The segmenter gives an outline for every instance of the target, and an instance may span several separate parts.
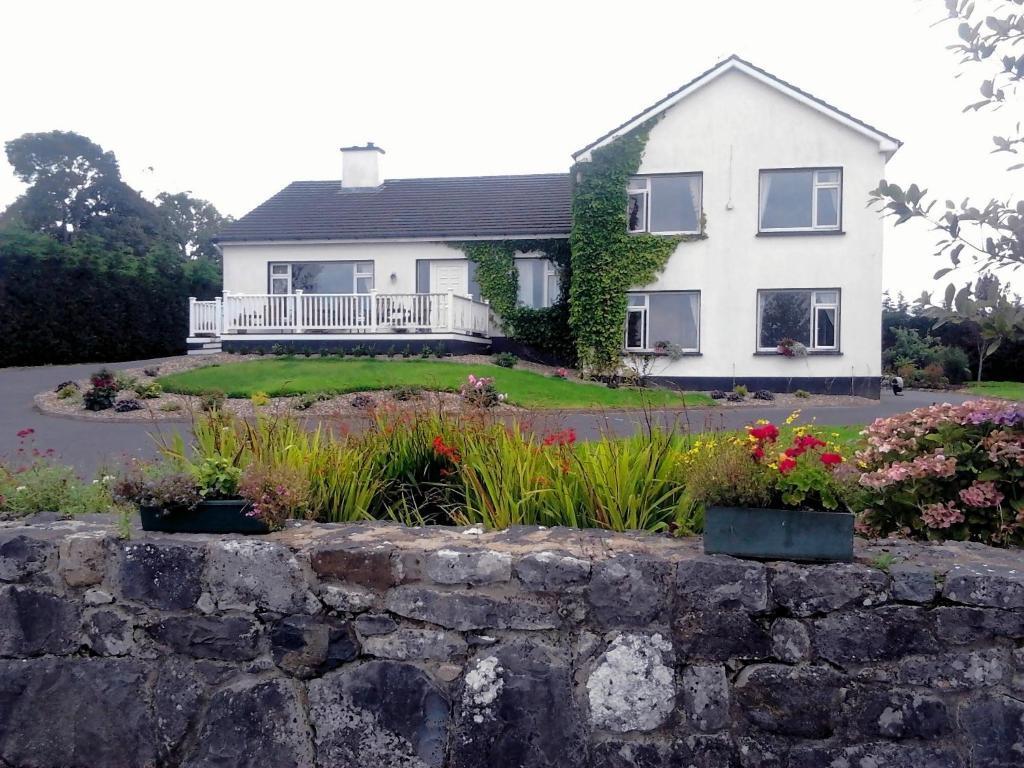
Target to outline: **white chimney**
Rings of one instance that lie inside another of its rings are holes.
[[[376,146],[371,141],[364,146],[351,146],[341,148],[342,156],[342,189],[374,188],[379,187],[382,181],[380,170],[380,156],[384,154],[384,150]]]

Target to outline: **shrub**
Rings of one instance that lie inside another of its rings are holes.
[[[410,358],[412,355],[412,351],[411,347],[408,343],[403,349],[401,354],[403,358]]]
[[[200,407],[205,412],[211,413],[219,411],[223,409],[226,400],[226,396],[224,392],[220,390],[213,390],[202,395],[200,401]]]
[[[494,356],[493,361],[496,365],[506,368],[514,368],[520,359],[514,354],[507,352],[503,352]]]
[[[115,402],[113,409],[117,412],[121,413],[137,411],[142,409],[142,406],[137,399],[129,398],[128,398]]]
[[[308,358],[312,356],[312,349],[311,349],[307,347],[303,349],[301,353],[304,357]]]
[[[115,376],[115,386],[118,391],[134,391],[138,384],[138,380],[136,377],[124,372],[118,372]]]
[[[163,392],[162,387],[158,382],[154,382],[136,384],[134,389],[135,393],[139,398],[146,399],[157,399]]]
[[[241,471],[233,459],[222,455],[213,455],[202,458],[194,467],[193,471],[201,496],[206,499],[228,499],[237,497]]]
[[[62,400],[77,397],[80,393],[80,388],[77,385],[73,386],[64,386],[57,390],[57,397]]]
[[[708,394],[713,400],[717,400],[726,399],[727,393],[721,390],[713,390]]]
[[[310,394],[305,394],[298,397],[293,405],[293,408],[300,411],[307,410],[313,406],[317,402],[317,398]]]
[[[494,386],[494,378],[486,377],[480,377],[470,374],[460,389],[460,394],[464,402],[473,407],[480,408],[491,408],[506,400],[506,395],[498,393]]]
[[[93,388],[104,389],[116,389],[117,386],[114,374],[109,370],[104,368],[90,375],[90,384]]]
[[[732,402],[742,402],[744,399],[744,395],[736,392],[731,392],[726,395],[727,401]]]
[[[92,411],[99,411],[109,409],[113,407],[117,394],[117,390],[112,387],[109,388],[93,386],[83,394],[83,402],[85,409]]]
[[[798,398],[805,399],[810,398],[811,394],[807,391],[802,389],[799,389],[794,392],[794,396]]]
[[[272,355],[279,356],[284,356],[289,354],[288,348],[284,344],[276,343],[271,346],[270,350]]]
[[[866,430],[867,448],[857,455],[864,472],[860,478],[862,512],[858,522],[860,532],[877,535],[901,533],[921,538],[972,540],[997,545],[1024,545],[1024,428],[1024,410],[1019,403],[993,400],[977,400],[958,405],[935,405],[873,422]]]
[[[401,402],[413,400],[417,400],[422,398],[422,390],[414,387],[401,387],[391,391],[391,398]]]
[[[263,462],[253,462],[243,471],[238,487],[239,495],[253,503],[249,515],[263,521],[271,530],[277,530],[283,527],[285,521],[298,516],[308,507],[310,496],[310,485],[308,477],[303,468],[286,464],[270,465]]]
[[[420,354],[420,359],[426,359],[430,357],[432,353],[430,345],[425,344],[421,349]]]
[[[386,353],[386,357],[390,359],[394,358],[396,356],[397,352],[396,346],[392,344],[387,348]]]
[[[775,397],[771,391],[767,390],[758,390],[753,393],[753,398],[757,400],[768,401],[774,401]]]
[[[165,412],[175,412],[180,411],[182,407],[180,403],[176,401],[167,401],[162,403],[158,406],[158,410]]]
[[[357,394],[350,399],[349,403],[354,408],[362,410],[372,408],[376,403],[375,399],[371,396],[367,394]]]
[[[327,348],[325,347],[321,347],[319,351],[319,355],[321,358],[325,358],[329,357],[329,352]]]
[[[158,365],[153,367],[148,367],[143,370],[144,375],[151,378],[155,378],[159,375],[160,369]]]
[[[261,357],[266,355],[266,349],[261,346],[257,346],[253,351],[256,355]],[[306,356],[309,357],[308,353]]]
[[[54,393],[60,394],[64,390],[71,390],[76,391],[80,390],[80,385],[74,381],[70,380],[61,383],[57,385],[54,389]]]
[[[267,405],[270,401],[270,397],[266,392],[260,391],[256,391],[250,396],[250,400],[254,407],[262,407]]]
[[[733,393],[740,396],[740,398],[745,398],[749,392],[748,388],[744,385],[735,385],[733,388]]]
[[[970,362],[967,353],[959,347],[944,347],[940,353],[938,361],[941,365],[944,375],[951,384],[963,384],[970,375]]]

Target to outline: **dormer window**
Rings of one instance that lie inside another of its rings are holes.
[[[763,170],[760,174],[759,231],[763,233],[816,232],[839,231],[841,223],[841,203],[842,171],[838,168]]]
[[[698,173],[664,174],[632,177],[628,184],[627,228],[630,233],[675,234],[699,234],[701,226],[702,192],[702,175]]]

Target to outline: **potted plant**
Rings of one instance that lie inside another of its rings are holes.
[[[225,458],[215,455],[190,466],[175,463],[135,464],[119,478],[114,488],[114,496],[119,501],[134,504],[139,508],[143,530],[182,533],[233,533],[252,534],[267,533],[270,529],[266,522],[252,513],[253,501],[238,494],[241,471]]]
[[[704,549],[706,553],[720,553],[752,558],[809,561],[850,561],[853,556],[854,515],[843,507],[848,478],[854,475],[839,452],[830,449],[826,441],[806,428],[795,428],[791,443],[783,449],[779,444],[780,431],[774,424],[762,422],[748,428],[747,440],[721,439],[704,460],[703,473],[690,470],[687,493],[705,508]]]
[[[807,347],[802,343],[790,338],[784,338],[779,343],[777,347],[778,354],[789,358],[802,357],[806,357],[808,353]]]

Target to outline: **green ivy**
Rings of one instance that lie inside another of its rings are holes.
[[[621,358],[628,289],[653,282],[681,241],[704,238],[704,234],[692,236],[666,236],[627,233],[628,179],[638,171],[651,128],[658,118],[653,118],[622,137],[593,152],[591,161],[574,165],[573,221],[570,242],[572,279],[570,297],[570,324],[575,338],[580,365],[595,371],[606,372],[617,368]]]
[[[569,243],[564,239],[528,240],[463,241],[455,244],[476,266],[476,277],[483,298],[487,300],[502,320],[505,332],[509,338],[542,351],[551,353],[570,361],[574,358],[575,348],[568,321],[567,288],[571,281]],[[552,307],[536,309],[518,306],[518,272],[514,261],[516,253],[541,253],[561,270],[562,294]]]

